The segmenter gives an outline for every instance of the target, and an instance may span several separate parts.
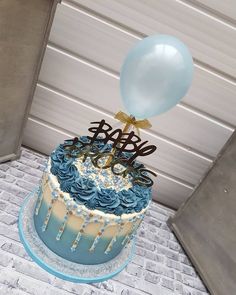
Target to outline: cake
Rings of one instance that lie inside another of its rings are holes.
[[[100,124],[100,131],[94,127],[88,130],[94,133],[94,137],[84,136],[70,140],[66,140],[55,149],[50,156],[37,193],[38,197],[35,208],[34,217],[34,225],[39,237],[49,249],[63,258],[76,263],[90,265],[105,263],[118,255],[125,246],[134,238],[151,200],[151,186],[153,182],[148,176],[149,170],[135,160],[135,153],[141,154],[143,144],[139,147],[131,140],[129,144],[133,142],[135,148],[125,148],[124,136],[131,138],[129,133],[121,133],[123,140],[119,140],[107,132],[105,138],[100,137],[102,133],[101,128],[108,124],[103,121],[94,123]],[[131,132],[134,139],[140,138]]]

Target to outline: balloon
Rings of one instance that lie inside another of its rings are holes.
[[[137,43],[135,47],[129,52],[123,64],[120,76],[120,88],[125,107],[129,113],[137,118],[142,119],[150,117],[164,112],[176,105],[187,92],[191,83],[193,74],[193,62],[192,57],[188,49],[181,41],[174,37],[167,35],[156,35],[147,37]]]

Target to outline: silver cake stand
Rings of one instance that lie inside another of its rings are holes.
[[[48,272],[62,279],[79,283],[85,283],[100,282],[111,278],[123,270],[133,257],[135,245],[134,241],[125,246],[118,256],[107,262],[102,264],[92,265],[85,265],[72,262],[65,259],[52,252],[42,241],[35,230],[33,217],[37,196],[36,191],[34,191],[26,198],[21,208],[19,215],[19,221],[18,225],[20,238],[27,252],[36,263]]]

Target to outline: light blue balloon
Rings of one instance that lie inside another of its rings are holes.
[[[120,81],[120,89],[126,110],[132,115],[140,119],[148,118],[165,112],[177,104],[180,100],[187,92],[191,83],[193,75],[193,62],[192,57],[187,47],[181,41],[174,37],[167,35],[156,35],[147,37],[137,43],[135,47],[128,53],[121,70]]]

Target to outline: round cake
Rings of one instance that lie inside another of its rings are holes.
[[[76,140],[67,140],[53,151],[43,174],[42,181],[38,191],[38,198],[35,209],[34,220],[35,228],[39,236],[48,248],[60,256],[70,261],[87,265],[104,263],[116,257],[127,243],[132,240],[142,220],[151,200],[151,186],[140,185],[139,181],[134,181],[135,168],[145,168],[141,163],[134,162],[131,170],[121,163],[132,157],[132,153],[123,152],[118,156],[123,161],[117,161],[111,146],[102,140],[95,140],[88,150],[89,137],[83,136]],[[106,164],[112,161],[110,156],[114,156],[112,160],[113,166]]]

